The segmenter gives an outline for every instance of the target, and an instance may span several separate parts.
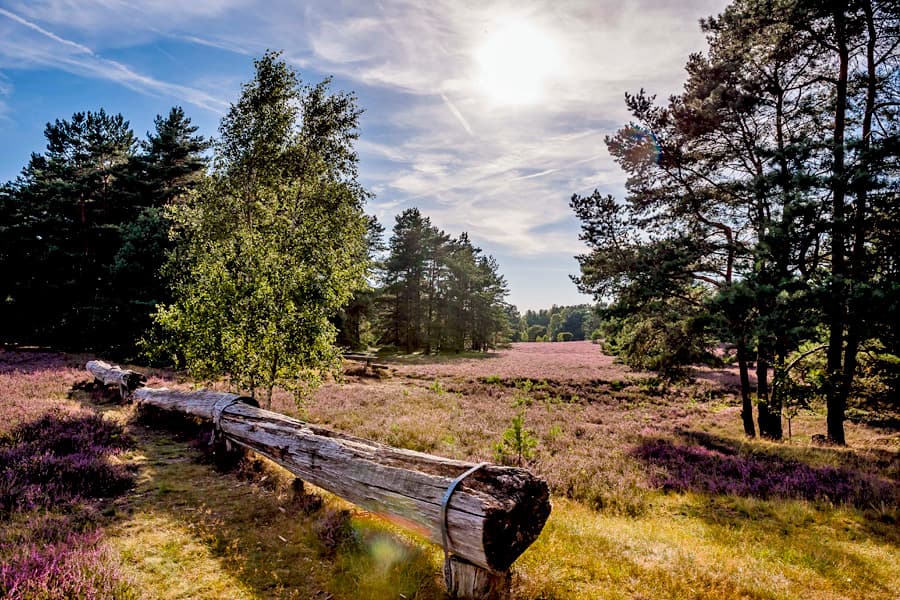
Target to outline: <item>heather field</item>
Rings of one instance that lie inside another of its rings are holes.
[[[824,431],[824,414],[812,410],[793,418],[791,439],[775,443],[743,438],[731,372],[700,370],[696,380],[675,385],[622,367],[589,342],[519,344],[487,355],[389,357],[389,371],[376,377],[349,362],[343,381],[325,384],[299,408],[287,393],[276,394],[274,408],[331,427],[398,446],[458,458],[522,464],[550,482],[555,508],[540,538],[514,565],[515,598],[897,598],[900,585],[900,440],[896,415],[855,410],[869,419],[848,423],[848,448],[815,446],[811,437]],[[0,352],[0,519],[0,596],[14,598],[441,598],[440,553],[434,546],[315,489],[297,493],[283,471],[247,458],[236,465],[213,464],[197,427],[136,413],[133,407],[120,405],[89,385],[81,356]],[[175,374],[151,370],[149,385],[191,386]]]

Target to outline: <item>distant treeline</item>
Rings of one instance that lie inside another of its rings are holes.
[[[509,289],[496,260],[474,245],[465,232],[455,239],[433,225],[417,208],[410,208],[398,215],[387,247],[382,240],[383,229],[373,218],[370,222],[369,243],[373,278],[371,290],[358,295],[339,317],[342,343],[350,347],[389,346],[408,352],[416,351],[437,352],[484,351],[508,340],[508,313],[513,309],[504,301]]]
[[[545,341],[579,341],[589,339],[596,339],[600,334],[599,328],[601,324],[598,305],[581,304],[572,306],[561,306],[553,305],[548,309],[528,310],[521,316],[512,333],[512,341],[540,342]]]

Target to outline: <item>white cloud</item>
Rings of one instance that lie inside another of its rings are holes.
[[[0,19],[7,21],[0,24],[0,65],[9,68],[22,68],[28,66],[57,68],[87,77],[113,81],[140,93],[177,98],[193,105],[221,114],[229,106],[226,102],[202,90],[188,86],[166,82],[138,72],[123,63],[104,58],[83,44],[62,37],[33,22],[4,9],[0,9]]]
[[[267,48],[284,49],[284,56],[303,69],[338,75],[356,87],[368,112],[363,117],[363,136],[358,146],[363,180],[379,194],[370,207],[389,228],[394,213],[418,205],[437,225],[454,234],[467,229],[478,244],[482,242],[508,257],[573,254],[583,250],[568,203],[571,193],[590,193],[596,186],[605,192],[622,193],[624,177],[605,150],[604,137],[629,120],[622,100],[625,92],[643,88],[664,98],[680,89],[687,54],[705,47],[696,20],[724,9],[727,0],[637,0],[629,3],[618,0],[508,0],[465,3],[454,0],[411,0],[300,2],[293,0],[194,0],[190,2],[158,0],[15,0],[6,7],[31,25],[17,23],[15,32],[0,21],[0,67],[55,66],[83,75],[117,81],[143,93],[173,96],[214,111],[223,110],[221,83],[226,73],[194,73],[192,86],[177,85],[147,76],[123,64],[102,58],[105,49],[146,44],[163,37],[258,57]],[[538,104],[510,107],[492,100],[476,55],[490,37],[514,20],[540,31],[559,58],[545,75]]]
[[[6,100],[12,93],[13,89],[11,82],[0,72],[0,119],[8,119],[9,107]]]
[[[689,53],[704,46],[696,20],[725,6],[721,0],[662,6],[655,2],[619,3],[597,1],[465,4],[446,0],[421,3],[391,2],[366,12],[368,5],[319,4],[307,14],[313,65],[354,80],[407,95],[407,101],[391,115],[391,124],[401,141],[379,157],[393,163],[370,177],[380,189],[380,200],[397,209],[419,204],[437,225],[452,231],[466,230],[514,255],[536,255],[552,251],[581,252],[568,202],[572,193],[589,193],[595,187],[621,192],[624,177],[606,152],[603,138],[628,120],[623,101],[624,92],[644,87],[662,97],[677,91],[683,79],[683,65]],[[508,108],[491,102],[481,87],[475,53],[495,29],[514,19],[525,19],[552,39],[560,57],[556,75],[544,91],[543,104]],[[561,223],[559,230],[541,230],[546,223]]]

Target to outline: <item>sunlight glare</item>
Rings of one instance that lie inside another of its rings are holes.
[[[492,34],[476,52],[476,59],[480,69],[480,90],[496,105],[522,105],[535,104],[543,98],[548,81],[560,67],[559,52],[556,44],[547,33],[527,22],[520,21],[507,24]]]

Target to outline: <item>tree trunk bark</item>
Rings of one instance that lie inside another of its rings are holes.
[[[737,347],[737,358],[739,367],[741,388],[742,408],[741,416],[743,423],[745,434],[749,437],[756,437],[756,432],[753,417],[748,364],[748,353],[745,339],[742,337],[738,340]]]
[[[849,56],[846,27],[845,3],[838,3],[833,12],[836,42],[838,47],[838,72],[836,90],[832,158],[832,225],[831,229],[832,261],[832,285],[829,310],[829,343],[827,354],[826,374],[828,381],[826,396],[827,416],[827,434],[832,443],[843,445],[845,441],[844,426],[846,403],[840,392],[844,385],[842,363],[846,315],[846,280],[847,275],[845,254],[846,250],[845,198],[846,194],[845,151],[844,144],[846,121]]]
[[[836,403],[840,406],[846,407],[858,363],[858,351],[862,341],[863,315],[864,310],[858,288],[849,300],[846,336],[841,384],[838,390]],[[866,99],[864,109],[861,134],[861,159],[864,165],[870,146],[870,141],[877,94],[877,80],[875,52],[877,39],[877,33],[874,18],[874,9],[870,1],[862,3],[866,18],[867,39],[866,50],[867,77],[866,82]],[[862,175],[855,180],[856,194],[856,203],[853,227],[853,247],[851,257],[850,274],[854,283],[858,284],[869,279],[866,264],[867,207],[868,203],[869,175]],[[863,168],[863,172],[868,173],[869,169]]]
[[[768,361],[766,357],[764,348],[758,348],[756,371],[757,377],[757,397],[758,423],[760,436],[770,438],[773,434],[771,427],[772,416],[769,405],[768,370]]]
[[[133,390],[141,386],[146,379],[143,375],[133,371],[122,369],[121,368],[102,361],[94,360],[86,363],[86,369],[94,376],[95,380],[107,385],[114,385],[118,386],[120,395],[122,399],[126,399]]]

